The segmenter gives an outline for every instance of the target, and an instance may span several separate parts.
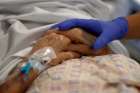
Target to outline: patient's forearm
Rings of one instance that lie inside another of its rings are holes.
[[[128,21],[128,33],[126,37],[129,38],[133,38],[137,39],[135,38],[140,38],[140,13],[139,13],[137,14],[136,14],[129,16],[126,18]]]
[[[37,76],[38,75],[36,71],[32,70],[31,70],[26,78],[25,76],[24,76],[20,73],[17,74],[9,78],[5,83],[0,86],[0,93],[24,93],[27,88],[29,87],[32,82]]]

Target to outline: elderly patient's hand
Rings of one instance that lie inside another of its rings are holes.
[[[33,47],[33,48],[29,55],[27,55],[28,57],[38,50],[45,47],[51,47],[53,48],[55,52],[57,57],[50,62],[50,66],[59,64],[65,60],[76,58],[78,58],[83,55],[94,56],[106,54],[109,54],[110,52],[107,48],[105,49],[100,50],[100,52],[95,52],[91,49],[90,45],[91,46],[95,39],[96,38],[92,35],[88,33],[83,31],[83,30],[76,28],[66,31],[62,32],[63,31],[52,30],[48,31],[44,36],[37,41]]]

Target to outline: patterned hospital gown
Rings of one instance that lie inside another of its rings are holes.
[[[83,57],[79,59],[74,59],[68,60],[64,62],[60,65],[58,65],[47,70],[42,73],[34,82],[27,92],[28,93],[140,93],[139,89],[140,85],[140,72],[139,74],[140,69],[140,65],[136,62],[133,60],[122,55],[117,54],[114,55],[109,55],[93,57]]]

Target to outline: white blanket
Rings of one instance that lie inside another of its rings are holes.
[[[0,0],[0,84],[6,78],[8,73],[20,62],[20,57],[27,53],[31,48],[32,43],[40,37],[45,30],[46,32],[50,25],[67,19],[76,18],[84,18],[89,19],[96,18],[104,20],[107,20],[112,19],[119,16],[126,16],[129,12],[129,4],[128,0]],[[129,55],[127,51],[119,41],[115,41],[110,44],[109,45],[112,50],[117,53],[123,54],[128,56]],[[25,49],[24,51],[20,52],[18,52],[22,50]]]

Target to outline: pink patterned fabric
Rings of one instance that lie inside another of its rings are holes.
[[[140,93],[136,87],[140,87],[140,72],[139,74],[140,69],[140,65],[136,62],[133,60],[122,55],[107,55],[105,56],[100,56],[92,58],[93,57],[85,57],[78,59],[73,59],[66,61],[62,64],[51,68],[45,71],[36,79],[31,87],[27,92],[28,93]]]

